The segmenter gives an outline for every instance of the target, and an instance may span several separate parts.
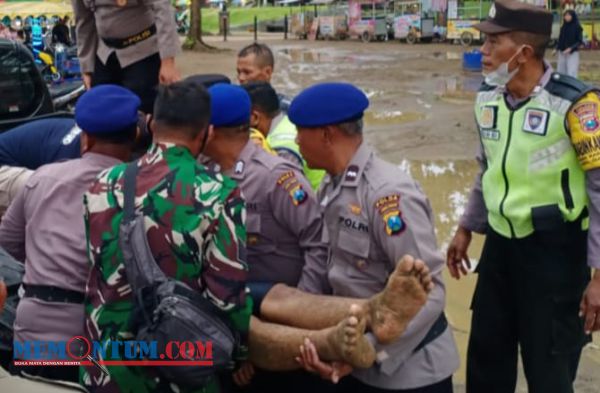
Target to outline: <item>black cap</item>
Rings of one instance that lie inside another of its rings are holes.
[[[553,18],[551,13],[543,8],[525,3],[515,0],[497,0],[492,5],[489,12],[487,20],[473,26],[475,28],[486,34],[496,34],[514,31],[520,31],[549,36],[551,35]]]
[[[216,84],[221,83],[229,84],[231,83],[230,79],[226,76],[221,74],[195,74],[197,75],[192,75],[184,79],[187,81],[203,85],[207,89],[212,86]]]

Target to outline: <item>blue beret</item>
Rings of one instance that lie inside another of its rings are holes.
[[[220,83],[212,86],[208,89],[211,100],[211,124],[216,127],[235,127],[249,124],[251,111],[251,101],[249,95],[242,87],[234,85]]]
[[[321,83],[308,88],[299,94],[292,102],[288,112],[288,116],[291,122],[300,127],[317,127],[341,123],[362,118],[364,112],[369,105],[369,101],[366,95],[356,87],[350,84],[344,83]]]
[[[81,96],[76,104],[75,113],[75,119],[78,126],[87,133],[94,135],[108,134],[120,131],[137,124],[138,118],[138,109],[141,102],[138,96],[127,89],[116,85],[100,85],[90,89]]]

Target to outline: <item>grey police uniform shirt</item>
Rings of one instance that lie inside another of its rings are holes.
[[[71,0],[75,16],[78,51],[82,72],[90,73],[94,71],[96,54],[105,65],[111,53],[115,52],[122,69],[158,52],[161,59],[176,57],[181,44],[177,32],[173,8],[169,0]],[[142,41],[122,49],[111,48],[104,43],[102,38],[117,39],[127,38],[142,32],[154,24],[156,28],[156,34]]]
[[[252,141],[248,141],[233,168],[222,173],[238,182],[246,203],[247,213],[246,225],[247,229],[247,260],[250,268],[248,281],[271,282],[281,282],[291,286],[308,287],[320,293],[329,291],[326,276],[327,246],[322,241],[322,222],[319,205],[310,185],[298,167],[280,157],[268,153]],[[220,170],[216,164],[208,164],[212,170]]]
[[[87,152],[81,158],[43,166],[34,172],[7,211],[0,224],[0,245],[16,259],[25,263],[25,274],[23,280],[24,284],[53,286],[84,293],[90,267],[86,247],[83,195],[101,171],[121,163],[118,159],[100,154]],[[33,341],[67,341],[74,336],[83,335],[85,316],[83,304],[49,302],[35,298],[24,298],[19,301],[14,324],[14,340],[18,342]]]
[[[437,247],[431,210],[428,200],[416,182],[397,167],[383,161],[376,156],[370,147],[363,142],[336,186],[328,175],[319,191],[319,198],[324,214],[324,240],[330,244],[330,254],[328,264],[328,280],[334,295],[349,297],[366,298],[376,294],[384,288],[388,277],[402,257],[407,254],[424,260],[430,269],[435,286],[431,293],[425,306],[412,321],[400,339],[389,345],[374,344],[377,351],[377,363],[369,369],[354,371],[353,375],[366,384],[385,389],[411,389],[437,383],[452,375],[459,367],[459,358],[450,326],[438,337],[421,349],[414,352],[445,308],[445,288],[442,276],[444,261]]]

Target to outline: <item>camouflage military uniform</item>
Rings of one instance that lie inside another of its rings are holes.
[[[196,161],[187,149],[170,144],[157,144],[152,147],[146,155],[141,158],[136,193],[136,207],[145,217],[148,242],[156,261],[166,274],[182,281],[202,293],[229,316],[234,327],[242,333],[244,343],[248,330],[252,299],[244,293],[248,268],[245,259],[245,207],[239,190],[232,180],[210,172]],[[131,319],[133,301],[118,243],[118,230],[122,215],[123,197],[122,190],[125,165],[120,165],[103,172],[85,196],[87,239],[92,267],[86,291],[86,333],[89,339],[101,341],[132,339]],[[104,376],[94,367],[83,368],[81,374],[82,384],[93,392],[192,392],[184,386],[177,387],[158,377],[150,367],[108,366],[109,376]],[[210,384],[204,388],[193,392],[218,392],[217,384]],[[243,343],[240,349],[240,358],[246,354],[247,348]]]

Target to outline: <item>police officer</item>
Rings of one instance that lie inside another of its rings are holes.
[[[249,130],[251,107],[250,97],[242,87],[226,84],[218,84],[209,88],[211,99],[211,123],[214,128],[214,134],[203,153],[214,160],[209,167],[230,177],[238,183],[246,201],[247,215],[246,226],[247,238],[246,242],[249,271],[248,281],[256,285],[282,283],[292,286],[319,288],[327,287],[326,272],[327,247],[321,240],[322,224],[319,205],[311,188],[298,167],[289,161],[267,152],[251,140]],[[304,391],[313,380],[302,373],[286,373],[258,372],[251,384],[243,391],[260,392],[277,387],[295,392]]]
[[[185,79],[187,81],[191,81],[195,83],[199,84],[206,88],[208,88],[214,85],[219,83],[230,84],[231,80],[227,76],[220,74],[199,74],[190,76]],[[250,138],[257,144],[263,148],[263,149],[272,154],[277,154],[270,146],[267,141],[265,137],[260,131],[253,127],[250,130]]]
[[[266,132],[267,142],[280,156],[300,166],[314,191],[318,189],[325,174],[323,171],[309,167],[300,153],[296,139],[296,128],[290,121],[287,115],[287,110],[289,105],[289,101],[279,94],[279,108],[278,113],[274,115],[271,121],[270,129]],[[238,54],[237,67],[238,79],[241,85],[252,82],[263,82],[270,83],[275,65],[275,59],[270,48],[266,44],[253,43],[242,49]]]
[[[85,93],[78,101],[75,114],[77,123],[83,131],[81,142],[82,158],[43,166],[28,179],[25,187],[10,206],[0,225],[0,245],[16,259],[25,263],[24,296],[19,303],[14,324],[14,340],[27,347],[29,341],[68,342],[73,336],[82,336],[84,329],[84,292],[89,271],[83,215],[83,194],[101,171],[128,159],[136,136],[137,112],[141,100],[132,93],[119,86],[107,85],[94,88]],[[40,367],[24,367],[27,373],[53,379],[78,381],[78,367]]]
[[[369,103],[364,93],[352,85],[343,83],[324,83],[310,87],[293,100],[289,113],[290,119],[298,128],[297,140],[301,152],[311,167],[325,169],[328,174],[319,193],[324,220],[324,241],[329,242],[328,279],[334,295],[359,298],[368,298],[383,288],[389,275],[403,255],[409,254],[424,260],[429,267],[435,284],[424,307],[412,321],[400,339],[385,345],[377,343],[378,359],[376,366],[366,370],[355,371],[352,376],[342,379],[339,386],[340,392],[405,392],[452,392],[451,376],[458,367],[458,356],[451,331],[444,316],[445,292],[442,276],[443,259],[437,250],[431,207],[421,189],[410,177],[395,166],[381,160],[363,140],[363,114]]]
[[[44,165],[60,161],[81,158],[81,130],[77,125],[74,119],[70,117],[53,117],[29,122],[0,134],[0,218],[33,171]],[[138,111],[138,133],[134,150],[134,155],[144,151],[149,143],[150,134],[146,126],[146,115]]]
[[[131,90],[139,96],[142,101],[141,110],[146,113],[151,113],[158,83],[167,84],[180,79],[175,64],[175,58],[180,46],[172,5],[169,0],[72,0],[76,23],[76,31],[78,50],[84,81],[87,87],[102,84],[119,84]]]
[[[297,166],[277,156],[268,153],[249,139],[250,99],[243,87],[225,84],[218,84],[209,88],[211,99],[211,123],[215,130],[214,135],[207,145],[204,154],[212,159],[211,168],[237,181],[244,195],[247,211],[247,243],[250,282],[280,282],[292,286],[303,285],[320,287],[325,281],[324,277],[327,248],[321,241],[322,222],[316,198],[308,183]]]
[[[50,118],[29,122],[0,134],[0,219],[18,193],[24,186],[27,180],[34,170],[43,165],[65,159],[77,158],[81,156],[79,136],[81,132],[72,118]]]
[[[499,0],[491,7],[488,19],[476,27],[487,36],[482,48],[485,82],[477,96],[475,114],[481,145],[478,159],[481,165],[466,211],[448,251],[447,260],[451,275],[458,279],[471,266],[466,253],[473,231],[487,235],[478,268],[478,280],[472,303],[473,313],[467,363],[467,392],[513,392],[516,384],[517,356],[519,347],[530,393],[572,392],[582,347],[589,339],[589,333],[600,328],[600,274],[597,270],[590,283],[590,267],[600,269],[600,143],[599,92],[574,78],[555,73],[544,59],[544,52],[551,35],[552,15],[545,10],[513,0]]]
[[[79,158],[81,156],[80,149],[80,138],[81,130],[76,124],[75,120],[70,117],[56,117],[29,122],[0,134],[0,166],[22,167],[34,170],[43,165],[65,159]]]

